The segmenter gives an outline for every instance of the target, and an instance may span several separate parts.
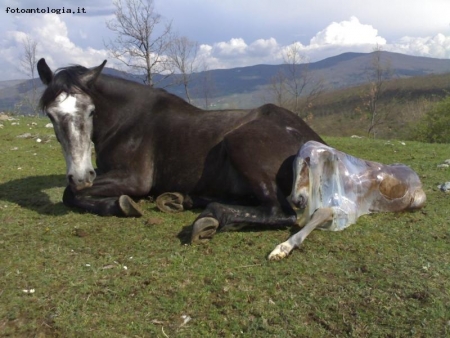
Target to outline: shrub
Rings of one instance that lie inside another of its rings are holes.
[[[443,100],[435,104],[432,108],[420,121],[417,126],[415,130],[415,139],[423,142],[438,143],[450,143],[450,95]]]

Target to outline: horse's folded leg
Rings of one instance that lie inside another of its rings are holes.
[[[212,217],[203,217],[198,219],[194,222],[193,226],[191,238],[191,244],[195,244],[204,242],[212,238],[216,232],[219,226],[219,221]]]
[[[157,197],[156,202],[156,204],[159,210],[163,212],[170,213],[175,213],[183,211],[184,209],[183,205],[184,199],[183,195],[179,193],[173,192],[166,192],[168,193],[164,193]]]
[[[139,207],[130,197],[126,195],[123,195],[119,197],[119,204],[120,208],[125,215],[125,216],[130,217],[141,217],[143,214]]]
[[[138,217],[142,216],[142,212],[139,207],[129,196],[125,195],[119,197],[95,197],[78,195],[74,194],[70,187],[67,187],[64,192],[63,197],[63,202],[66,206],[79,208],[85,211],[102,216],[134,217]]]

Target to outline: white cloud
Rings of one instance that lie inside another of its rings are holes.
[[[245,54],[248,46],[242,38],[233,38],[227,42],[221,42],[214,44],[212,51],[213,54],[224,58],[230,57],[234,57],[240,55]]]
[[[248,45],[242,38],[233,38],[226,42],[219,42],[212,45],[204,44],[200,46],[199,56],[207,66],[208,69],[219,69],[254,65],[256,64],[267,63],[271,64],[279,62],[282,60],[280,52],[281,48],[274,38],[264,39],[259,39]]]
[[[378,35],[378,31],[370,25],[361,24],[357,18],[353,16],[348,21],[334,22],[329,25],[323,30],[317,33],[310,41],[310,48],[319,48],[327,45],[352,46],[366,44],[377,44],[382,45],[386,44],[386,40]]]
[[[81,48],[71,41],[68,35],[68,30],[65,22],[61,20],[61,16],[54,14],[45,14],[36,16],[17,16],[14,21],[15,26],[17,30],[8,31],[0,42],[0,76],[4,78],[24,78],[27,76],[20,72],[19,60],[23,52],[22,44],[27,34],[38,43],[37,48],[37,57],[45,56],[47,62],[52,69],[70,64],[79,64],[90,67],[95,66],[108,57],[107,51],[103,49],[97,49],[89,47],[85,48]]]
[[[248,51],[250,55],[255,56],[262,57],[266,57],[272,55],[278,51],[279,50],[279,46],[275,38],[270,38],[268,39],[259,39],[250,44]]]
[[[450,58],[450,36],[446,36],[440,33],[432,37],[403,37],[398,41],[392,44],[388,45],[386,49],[392,51],[407,54],[430,57],[441,58]]]

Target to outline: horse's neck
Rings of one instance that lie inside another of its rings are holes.
[[[128,91],[125,87],[125,83],[112,77],[101,75],[95,83],[93,100],[95,104],[96,116],[94,124],[94,131],[93,140],[95,144],[104,142],[118,132],[123,125],[125,120],[130,117],[127,116],[131,110],[126,108],[127,102],[131,101],[127,96]]]
[[[98,99],[108,102],[113,106],[117,104],[116,102],[123,102],[130,90],[127,87],[127,82],[117,78],[105,75],[100,75],[98,79],[95,84],[95,91],[98,96]]]

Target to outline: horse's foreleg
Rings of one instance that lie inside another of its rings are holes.
[[[279,260],[283,258],[287,257],[294,248],[299,247],[309,234],[315,229],[326,222],[332,221],[333,217],[333,208],[321,208],[316,210],[311,219],[304,228],[297,233],[292,236],[286,241],[276,246],[276,248],[269,254],[268,258],[271,260]]]
[[[127,195],[122,195],[118,197],[101,197],[81,196],[74,194],[70,186],[65,189],[63,196],[63,203],[69,207],[76,207],[84,210],[88,212],[102,216],[107,216],[138,217],[142,216],[142,212],[136,203]]]
[[[68,186],[64,193],[63,200],[64,204],[70,207],[76,207],[84,210],[88,212],[104,216],[121,216],[138,217],[143,215],[138,206],[129,196],[140,197],[147,195],[150,189],[150,181],[132,172],[116,170],[97,176],[92,186],[74,193]]]

